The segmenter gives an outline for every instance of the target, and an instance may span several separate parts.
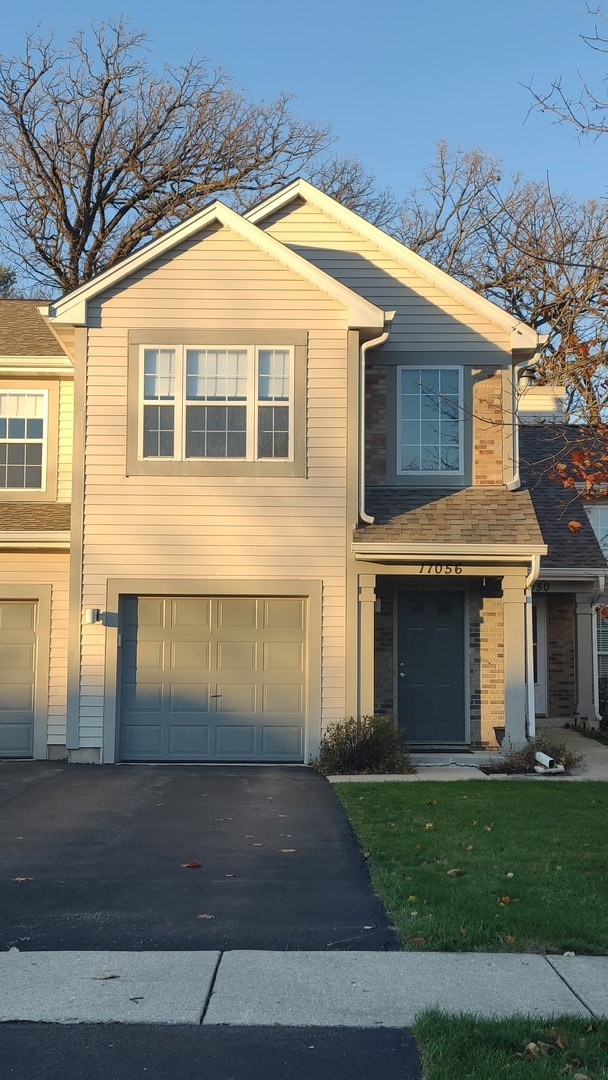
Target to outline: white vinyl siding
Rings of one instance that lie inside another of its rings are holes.
[[[343,716],[345,696],[345,581],[347,458],[347,331],[344,309],[334,300],[226,230],[213,227],[203,238],[175,250],[170,260],[160,260],[103,302],[103,329],[90,326],[87,391],[83,606],[105,608],[107,578],[165,578],[169,572],[192,581],[211,576],[228,580],[312,579],[323,583],[322,670],[323,718],[325,723]],[[129,331],[163,331],[169,326],[177,334],[205,332],[207,342],[220,327],[226,341],[231,332],[263,345],[265,332],[288,342],[291,332],[308,333],[303,402],[296,407],[305,428],[305,471],[300,475],[236,475],[229,477],[213,475],[125,475],[125,448],[127,437],[127,358]],[[99,625],[83,626],[80,728],[80,747],[100,746],[104,687],[104,637]],[[93,324],[102,309],[102,300],[90,312]]]
[[[73,434],[74,385],[72,380],[63,379],[59,387],[59,426],[58,451],[57,502],[70,502],[72,485],[72,456]]]
[[[259,222],[259,227],[382,309],[396,309],[396,316],[391,328],[390,339],[383,348],[384,353],[394,351],[476,351],[510,350],[510,336],[508,332],[480,313],[467,307],[462,300],[399,263],[368,240],[312,206],[301,201],[295,201],[281,211]]]

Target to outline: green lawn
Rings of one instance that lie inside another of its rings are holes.
[[[478,781],[338,784],[335,788],[360,839],[375,886],[406,949],[457,951],[570,952],[608,955],[608,783],[548,781]]]
[[[548,1022],[524,1017],[515,1017],[499,1021],[488,1021],[469,1016],[454,1016],[431,1011],[421,1016],[413,1028],[420,1052],[425,1080],[493,1080],[499,1078],[522,1080],[529,1077],[538,1080],[576,1080],[608,1080],[608,1019],[560,1018]]]

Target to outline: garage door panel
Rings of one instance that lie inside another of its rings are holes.
[[[217,652],[217,671],[238,670],[250,672],[257,670],[257,643],[250,641],[219,641]]]
[[[148,760],[161,757],[162,753],[162,736],[163,728],[161,723],[150,723],[148,724],[124,724],[121,729],[121,744],[125,759]]]
[[[193,628],[211,630],[211,600],[198,597],[191,598],[174,598],[168,606],[169,624],[173,629],[184,628]]]
[[[267,713],[302,715],[303,710],[302,693],[302,686],[297,684],[287,685],[267,684],[262,687],[262,709],[265,715]]]
[[[120,756],[125,760],[255,760],[302,760],[305,692],[305,601],[298,598],[223,597],[125,598],[122,623],[121,726]],[[139,745],[132,734],[139,725],[151,727],[150,720],[162,729],[160,739],[144,738]],[[143,624],[132,615],[142,607]],[[278,732],[274,741],[270,733],[276,726]]]
[[[258,613],[258,601],[250,598],[228,598],[218,600],[218,628],[223,629],[227,628],[236,629],[257,629]]]
[[[301,759],[303,754],[302,737],[302,728],[284,725],[262,725],[262,752],[265,757]]]
[[[211,665],[210,656],[210,643],[198,641],[173,641],[171,645],[169,654],[170,658],[170,667],[171,671],[180,670],[209,670]]]
[[[191,712],[196,714],[209,711],[210,688],[208,683],[180,683],[169,686],[169,708],[171,712]]]
[[[38,608],[36,601],[0,601],[0,757],[31,757],[33,753],[34,720],[36,692],[37,636]]]
[[[303,643],[299,642],[272,641],[263,643],[263,669],[267,671],[271,670],[277,672],[304,673],[304,652]]]
[[[286,598],[277,599],[273,598],[263,601],[263,619],[264,627],[268,629],[287,629],[302,630],[304,626],[304,601],[300,599]]]
[[[216,756],[253,759],[255,755],[256,743],[256,729],[253,724],[245,725],[236,723],[232,725],[219,724],[216,728]]]
[[[209,725],[200,724],[196,725],[172,725],[169,731],[169,755],[175,757],[200,759],[209,757]]]

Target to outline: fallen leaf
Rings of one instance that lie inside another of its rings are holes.
[[[543,1042],[539,1040],[537,1044],[541,1053],[546,1056],[548,1056],[554,1052],[554,1047],[550,1044]]]
[[[201,868],[202,864],[197,861],[193,860],[186,863],[181,864],[182,868]]]
[[[27,882],[33,880],[33,878],[31,877],[21,876],[17,876],[12,879],[13,881],[21,883],[23,882]]]
[[[427,801],[427,805],[437,805],[437,800],[435,799]]]
[[[433,823],[431,822],[427,822],[424,827],[426,831],[432,830],[434,827]]]
[[[426,939],[419,935],[413,935],[408,939],[410,943],[416,947],[420,947],[426,945]]]
[[[567,523],[568,529],[573,533],[578,533],[582,527],[582,524],[578,521],[572,520]]]
[[[509,934],[503,936],[503,941],[508,944],[512,944],[515,943],[516,939],[517,938],[513,935]]]
[[[503,896],[498,899],[498,903],[504,906],[506,906],[512,903],[512,899],[510,896],[506,895],[507,896]]]
[[[460,868],[454,868],[447,871],[447,875],[453,877],[457,877],[462,875],[466,872]]]
[[[486,829],[484,830],[489,832],[493,830],[494,826],[494,823],[492,823],[483,827]]]
[[[413,894],[412,893],[409,897],[408,895],[408,902],[411,903],[416,902],[417,897]]]
[[[92,981],[106,981],[118,979],[121,977],[115,974],[103,974],[98,976],[92,977]]]
[[[209,920],[213,920],[216,916],[212,914],[207,913],[204,913],[197,915],[197,919]]]

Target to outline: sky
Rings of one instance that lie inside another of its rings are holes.
[[[5,6],[0,34],[0,54],[19,56],[27,33],[39,26],[54,30],[58,44],[87,24],[126,16],[135,28],[146,30],[157,66],[182,62],[196,49],[212,66],[221,65],[251,97],[271,100],[283,91],[293,95],[292,109],[300,118],[331,124],[337,155],[358,157],[382,187],[390,186],[398,197],[423,184],[420,176],[432,160],[439,139],[466,150],[476,147],[502,158],[505,170],[533,179],[549,178],[554,191],[569,190],[580,200],[608,196],[608,138],[579,140],[571,127],[553,124],[549,115],[530,111],[529,83],[545,90],[557,76],[576,93],[582,73],[601,90],[608,57],[588,49],[580,35],[592,32],[598,20],[585,14],[585,0],[509,0],[508,5],[486,0],[315,0],[290,5],[283,0],[226,0],[219,2],[183,0],[177,5],[128,0],[118,7],[71,0],[54,5],[38,0]]]

